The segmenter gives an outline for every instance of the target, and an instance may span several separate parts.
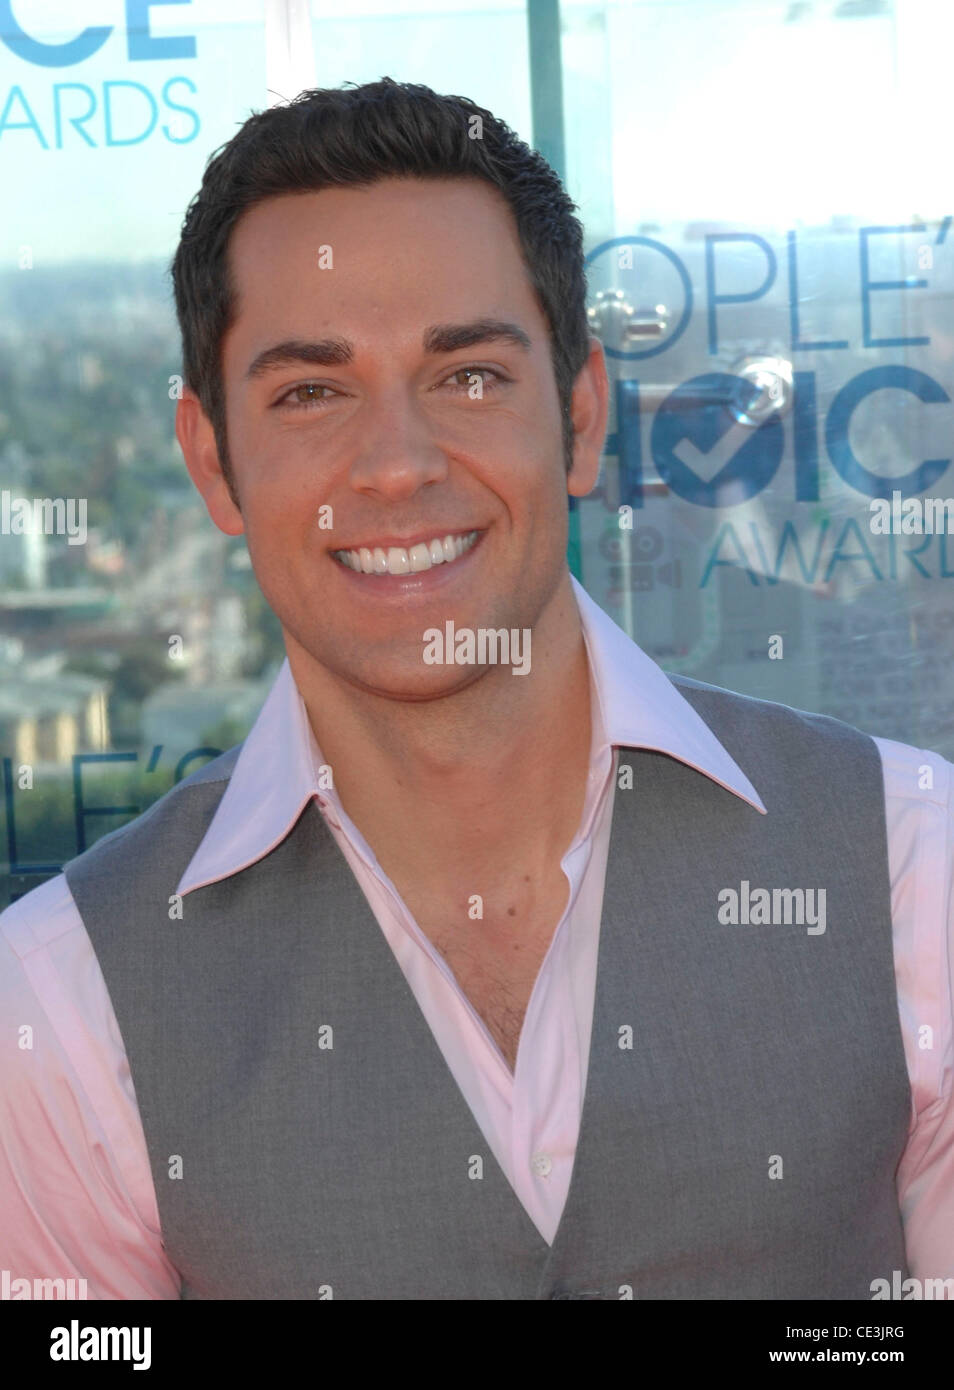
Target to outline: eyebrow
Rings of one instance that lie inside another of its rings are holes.
[[[491,342],[504,342],[528,352],[533,348],[529,335],[514,322],[483,318],[464,323],[432,325],[423,335],[423,349],[429,355],[445,354]],[[347,365],[354,361],[355,345],[345,338],[332,337],[316,341],[289,339],[273,345],[260,352],[249,365],[245,375],[248,380],[258,378],[276,368],[300,362],[327,367]]]

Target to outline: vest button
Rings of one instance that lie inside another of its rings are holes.
[[[542,1177],[547,1177],[550,1173],[552,1169],[552,1161],[549,1155],[542,1153],[538,1153],[533,1156],[530,1163],[531,1171],[536,1175]]]

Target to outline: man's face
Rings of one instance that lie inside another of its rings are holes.
[[[495,189],[479,180],[388,180],[364,189],[344,188],[273,198],[252,208],[237,224],[228,250],[238,299],[237,319],[225,338],[222,359],[230,456],[242,516],[209,503],[215,519],[232,533],[244,529],[256,579],[282,625],[296,673],[315,663],[346,683],[396,699],[426,699],[448,694],[483,675],[479,667],[424,664],[426,628],[532,628],[566,576],[567,484],[558,402],[546,322],[528,280],[510,210]],[[423,563],[419,545],[454,537],[475,532],[478,540],[463,556],[406,575],[356,572],[336,558],[337,550],[390,552],[406,541],[411,564]],[[529,344],[489,337],[459,347],[436,333],[481,320],[512,324]],[[571,476],[570,491],[587,492],[595,481],[590,463]],[[289,342],[300,346],[263,360],[262,353]]]

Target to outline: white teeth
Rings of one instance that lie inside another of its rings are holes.
[[[359,573],[380,575],[387,573],[398,575],[423,572],[437,564],[452,562],[470,549],[476,540],[479,532],[475,530],[462,536],[437,537],[428,542],[417,543],[408,549],[401,547],[391,547],[386,551],[381,547],[344,550],[333,552],[339,561]]]
[[[420,572],[430,568],[431,564],[429,546],[424,543],[419,543],[412,546],[408,554],[410,568],[411,572]]]

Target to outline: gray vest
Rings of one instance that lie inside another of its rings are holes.
[[[224,793],[239,750],[232,749],[187,778],[137,819],[104,837],[64,869],[99,960],[125,1043],[150,1158],[166,1252],[182,1275],[184,1299],[870,1299],[872,1280],[908,1272],[894,1177],[909,1126],[910,1093],[897,1005],[881,761],[870,737],[838,721],[678,677],[669,677],[754,782],[768,815],[668,754],[621,748],[620,767],[632,767],[632,790],[617,785],[603,904],[591,1052],[578,1147],[566,1207],[552,1247],[542,1239],[491,1154],[355,878],[312,800],[282,843],[249,868],[185,896],[182,921],[169,918],[169,902]],[[825,888],[826,931],[812,935],[805,925],[719,922],[720,891]]]

